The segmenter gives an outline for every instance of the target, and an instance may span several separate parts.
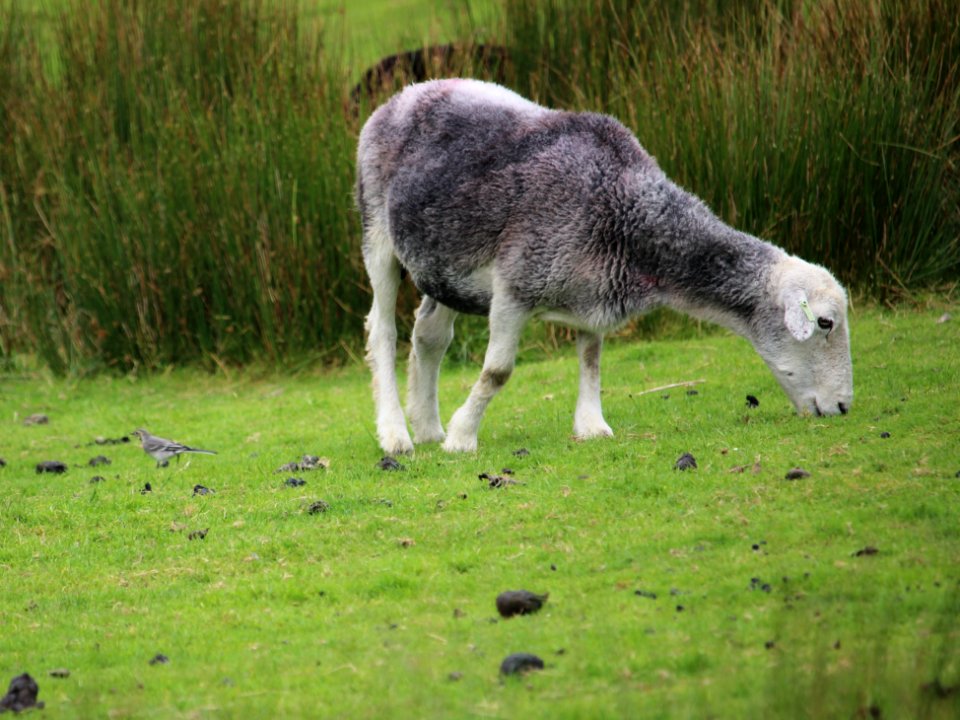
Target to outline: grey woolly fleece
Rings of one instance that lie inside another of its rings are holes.
[[[771,267],[786,256],[781,249],[725,225],[699,199],[672,183],[626,127],[607,115],[548,110],[497,86],[465,80],[441,80],[411,86],[375,112],[362,131],[358,153],[357,201],[366,226],[386,216],[396,256],[421,292],[458,311],[486,315],[491,302],[491,272],[525,309],[601,333],[637,314],[665,304],[719,322],[750,336],[758,307],[763,305]]]

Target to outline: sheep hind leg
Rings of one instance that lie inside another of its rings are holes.
[[[490,337],[480,378],[474,385],[466,402],[455,412],[448,425],[447,437],[442,446],[447,452],[472,452],[477,450],[477,432],[487,405],[507,381],[512,373],[520,337],[524,326],[529,316],[529,312],[515,304],[505,292],[494,292],[489,315]]]
[[[399,454],[412,452],[413,448],[400,402],[396,373],[396,301],[401,278],[400,267],[387,237],[373,237],[373,233],[366,233],[364,248],[364,261],[373,289],[373,304],[365,323],[367,334],[367,360],[373,375],[373,391],[376,413],[377,435],[381,447],[387,454]]]
[[[574,421],[574,436],[579,439],[613,436],[613,432],[604,419],[602,412],[600,388],[600,358],[602,346],[602,335],[579,330],[577,337],[577,347],[579,362],[579,390]]]
[[[441,442],[446,438],[439,415],[438,390],[439,368],[444,355],[454,337],[454,321],[458,313],[429,297],[424,297],[417,311],[412,337],[412,345],[408,366],[408,383],[407,412],[416,443]]]

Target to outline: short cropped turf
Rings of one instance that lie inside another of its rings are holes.
[[[796,417],[767,369],[743,340],[720,332],[684,339],[610,343],[603,360],[605,411],[617,437],[578,444],[570,438],[577,368],[570,349],[521,364],[484,419],[477,455],[446,455],[435,446],[421,447],[396,472],[379,469],[368,374],[362,366],[292,376],[174,371],[159,376],[61,380],[30,372],[0,376],[0,573],[0,684],[25,671],[38,680],[46,717],[620,718],[625,717],[957,717],[960,707],[960,411],[960,313],[955,302],[936,301],[916,310],[863,310],[852,313],[856,397],[848,417]],[[94,439],[118,440],[139,426],[219,454],[185,457],[162,470],[133,443],[97,445]],[[496,594],[519,588],[550,595],[540,613],[508,619],[497,617]],[[464,399],[478,368],[456,363],[444,370],[441,387],[444,418]],[[546,668],[520,677],[500,677],[500,662],[514,651],[537,654]],[[277,472],[306,453],[330,459],[328,469]],[[47,459],[67,463],[65,474],[36,474],[34,465]],[[694,455],[698,468],[679,472],[673,465],[683,452]],[[492,489],[483,472],[516,482]],[[46,413],[49,424],[23,425],[31,413]],[[810,477],[784,479],[797,466]],[[100,454],[111,464],[88,466]]]

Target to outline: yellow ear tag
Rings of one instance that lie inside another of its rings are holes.
[[[807,299],[800,300],[800,306],[803,312],[806,317],[810,322],[814,322],[815,318],[813,313],[808,304]]]

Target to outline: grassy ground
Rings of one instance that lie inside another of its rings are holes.
[[[341,0],[302,1],[301,12],[306,19],[315,18],[321,21],[322,25],[342,33],[350,52],[351,64],[357,74],[374,64],[383,57],[412,48],[461,40],[474,36],[489,37],[494,33],[497,20],[497,3],[491,0],[378,0],[360,3],[345,3]]]
[[[448,457],[435,447],[420,448],[401,473],[378,470],[367,373],[357,366],[324,375],[210,376],[181,370],[148,379],[53,380],[32,374],[0,376],[1,457],[0,540],[0,681],[28,671],[40,682],[40,698],[57,717],[757,717],[956,717],[960,707],[960,577],[958,412],[960,313],[955,302],[931,303],[921,311],[862,311],[852,317],[857,399],[850,416],[826,419],[796,418],[769,373],[743,340],[722,334],[610,346],[604,360],[606,414],[618,437],[582,444],[569,440],[577,365],[570,353],[522,365],[486,417],[478,455]],[[116,438],[138,426],[219,452],[160,469],[134,445],[93,446],[96,435]],[[537,615],[497,620],[493,599],[504,589],[550,592],[548,604]],[[442,387],[444,417],[463,399],[477,369],[460,365],[445,370]],[[546,670],[506,682],[497,675],[502,658],[519,650],[543,657]],[[274,472],[306,452],[329,457],[329,469],[300,473]],[[491,490],[476,476],[507,467],[520,484]],[[56,459],[70,465],[65,475],[36,475],[35,462]],[[692,396],[684,388],[641,394],[646,389],[684,380],[704,380]],[[683,473],[671,468],[682,452],[692,452],[700,468]],[[48,413],[50,424],[25,427],[21,420],[32,412]],[[783,474],[798,465],[812,476],[788,482]],[[91,469],[86,461],[102,452],[113,464]],[[308,481],[301,489],[283,486],[292,473]],[[308,506],[322,498],[328,511],[309,515]],[[747,393],[759,398],[759,408],[746,408]],[[193,495],[197,483],[216,494]],[[149,664],[161,652],[170,663]],[[946,309],[955,319],[936,323]]]
[[[344,0],[260,0],[265,3],[296,8],[307,32],[326,31],[330,43],[342,42],[356,76],[383,57],[426,44],[451,42],[476,34],[481,37],[493,34],[497,20],[497,0],[367,0],[349,3]],[[29,4],[20,2],[19,11],[29,17],[43,43],[54,44],[56,19],[63,9],[70,6],[70,0],[30,0]],[[51,55],[48,59],[54,72],[59,72],[59,62]],[[0,11],[7,4],[13,4],[19,0],[0,0]]]

